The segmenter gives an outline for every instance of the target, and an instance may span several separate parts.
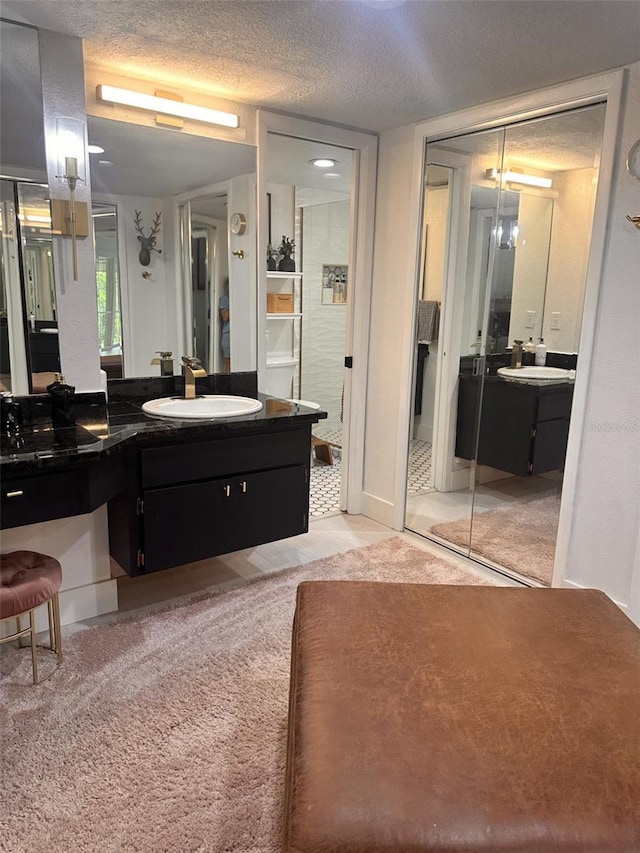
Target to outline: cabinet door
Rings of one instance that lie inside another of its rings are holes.
[[[145,491],[143,520],[144,542],[144,572],[151,572],[200,560],[305,532],[308,528],[308,470],[304,465],[291,467],[230,478],[218,478],[202,482]]]
[[[537,422],[532,452],[532,474],[540,474],[557,470],[563,471],[568,439],[569,419],[562,418],[538,423]]]

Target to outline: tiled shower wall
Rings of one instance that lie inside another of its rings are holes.
[[[318,403],[329,413],[329,418],[321,425],[334,429],[341,429],[341,418],[347,305],[343,304],[321,304],[322,282],[322,265],[348,264],[350,204],[349,199],[334,202],[308,205],[303,208],[303,308],[302,331],[301,398]]]

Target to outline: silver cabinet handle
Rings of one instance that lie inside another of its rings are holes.
[[[241,484],[241,489],[242,493],[246,493],[247,491],[247,485],[246,481],[242,481]]]
[[[226,498],[229,498],[231,493],[231,487],[228,483],[222,488],[224,489],[224,493]]]
[[[6,497],[9,498],[18,497],[23,495],[24,494],[23,490],[15,490],[6,493]]]

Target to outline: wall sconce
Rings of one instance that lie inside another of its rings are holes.
[[[170,116],[234,128],[238,128],[239,120],[238,115],[231,113],[190,104],[183,102],[179,96],[174,96],[164,92],[158,92],[154,95],[146,94],[109,85],[99,84],[96,90],[97,99],[104,102],[123,105],[150,111],[160,115],[156,115],[156,121],[162,123],[160,116]]]
[[[516,216],[505,216],[498,220],[497,227],[493,229],[493,234],[496,240],[496,247],[499,249],[512,249],[516,248],[519,231],[518,221]]]
[[[76,282],[78,278],[77,237],[88,237],[88,206],[85,202],[77,203],[75,199],[75,193],[78,181],[86,184],[86,159],[84,129],[84,122],[71,118],[57,118],[56,124],[57,167],[56,178],[66,184],[69,189],[69,201],[58,199],[51,199],[52,217],[52,230],[55,235],[70,236],[72,240],[73,277]]]
[[[552,188],[552,179],[544,177],[531,175],[512,169],[504,171],[494,168],[486,169],[485,176],[486,179],[495,181],[502,180],[503,183],[515,183],[542,188]]]

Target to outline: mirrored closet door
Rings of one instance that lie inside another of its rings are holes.
[[[551,583],[564,466],[578,352],[605,105],[599,104],[513,125],[431,142],[427,146],[423,204],[421,276],[418,295],[414,381],[414,416],[410,444],[405,527],[507,573],[545,585]]]

